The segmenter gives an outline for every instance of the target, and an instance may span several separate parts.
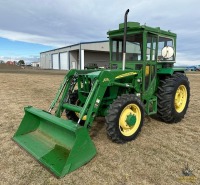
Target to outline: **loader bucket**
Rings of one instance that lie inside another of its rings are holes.
[[[87,128],[77,125],[73,121],[69,120],[65,120],[52,115],[49,113],[42,110],[31,107],[25,107],[25,115],[17,131],[13,137],[13,140],[19,144],[23,148],[27,151],[52,172],[58,177],[62,177],[65,175],[87,163],[89,161],[95,156],[96,152],[96,148],[89,135]]]

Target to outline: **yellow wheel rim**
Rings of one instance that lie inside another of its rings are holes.
[[[121,133],[125,136],[130,136],[134,134],[136,132],[139,127],[141,120],[141,112],[139,107],[135,104],[130,104],[126,106],[121,113],[119,120],[119,128]],[[129,126],[126,121],[128,116],[131,115],[135,116],[136,120],[135,124],[133,126]]]
[[[186,105],[187,99],[187,90],[185,86],[184,85],[180,85],[177,90],[175,96],[174,104],[175,106],[175,110],[179,113],[181,113],[184,109]]]
[[[81,120],[86,121],[87,117],[85,114]],[[80,113],[76,112],[75,113],[78,118],[80,118]],[[78,99],[76,102],[76,105],[79,105],[80,101]]]
[[[82,119],[84,122],[87,118],[87,116],[85,114]],[[75,113],[78,118],[80,118],[80,113],[76,112]]]

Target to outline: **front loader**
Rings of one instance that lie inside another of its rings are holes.
[[[96,154],[96,149],[89,135],[89,132],[95,118],[99,116],[105,117],[107,134],[112,141],[118,143],[124,143],[135,139],[140,132],[143,125],[145,115],[151,115],[156,114],[163,121],[167,123],[175,123],[182,120],[188,108],[190,93],[189,81],[183,71],[172,68],[175,62],[176,50],[176,34],[156,28],[149,27],[145,25],[143,26],[136,22],[127,22],[127,15],[129,11],[128,9],[125,14],[124,23],[119,25],[119,29],[108,32],[110,44],[110,69],[86,70],[70,70],[66,75],[48,111],[41,110],[30,106],[25,107],[25,115],[13,139],[16,142],[58,177],[62,177],[67,174],[73,171],[90,161]],[[61,118],[64,112],[68,119]],[[51,113],[56,106],[55,114]]]

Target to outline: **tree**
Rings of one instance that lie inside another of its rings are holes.
[[[25,64],[24,60],[19,60],[18,63],[18,65],[24,65]]]

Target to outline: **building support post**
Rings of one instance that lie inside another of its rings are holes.
[[[81,64],[80,63],[81,67],[80,69],[84,69],[84,50],[81,50],[81,62],[80,60]]]

